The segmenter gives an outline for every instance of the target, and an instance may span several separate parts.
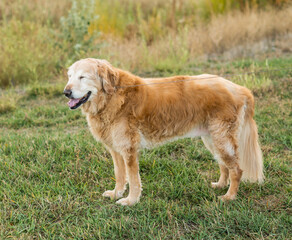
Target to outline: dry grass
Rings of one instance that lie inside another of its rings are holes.
[[[109,0],[105,1],[101,0],[95,0],[95,14],[100,17],[91,23],[90,30],[94,29],[98,29],[105,34],[112,34],[116,37],[131,38],[135,35],[143,38],[148,44],[160,37],[166,35],[170,29],[175,30],[188,26],[190,27],[209,20],[213,17],[235,11],[248,11],[251,9],[266,9],[272,6],[278,9],[288,3],[288,0],[186,0],[138,0]]]
[[[268,11],[260,11],[234,12],[219,16],[214,16],[208,24],[201,23],[193,27],[188,26],[176,31],[169,31],[168,34],[158,39],[150,44],[137,36],[127,40],[116,39],[108,35],[107,42],[107,47],[102,49],[96,54],[105,58],[109,58],[112,62],[117,64],[130,70],[153,69],[169,68],[178,67],[194,60],[201,55],[210,55],[215,53],[220,54],[239,45],[247,47],[264,39],[275,39],[288,34],[292,32],[292,7],[279,11],[272,9]]]
[[[222,55],[229,51],[230,59],[240,56],[247,46],[252,54],[255,49],[255,43],[290,37],[284,51],[291,51],[290,46],[292,27],[292,7],[286,0],[244,1],[250,3],[243,6],[242,1],[228,0],[191,0],[187,1],[179,0],[143,0],[139,1],[129,0],[110,0],[106,1],[98,0],[67,0],[63,1],[53,0],[2,0],[0,4],[0,52],[0,87],[12,86],[34,82],[44,82],[60,76],[62,70],[78,59],[88,57],[105,58],[115,65],[136,72],[141,72],[157,70],[162,71],[182,69],[189,64],[195,62],[203,56],[208,57]],[[271,2],[277,5],[287,3],[286,8],[270,7]],[[240,47],[240,51],[234,50]]]
[[[272,9],[268,11],[250,11],[243,13],[239,12],[235,12],[222,16],[214,17],[208,25],[207,27],[201,26],[197,29],[192,30],[189,36],[189,42],[191,46],[191,52],[197,53],[199,49],[205,53],[222,52],[235,46],[242,44],[250,44],[266,38],[274,38],[277,36],[285,34],[292,31],[292,7],[281,11],[278,11]]]
[[[26,20],[27,21],[37,21],[38,24],[45,25],[52,24],[59,25],[59,19],[66,14],[70,8],[71,4],[71,0],[64,0],[60,1],[56,0],[0,0],[0,21],[3,20],[7,21],[11,19],[18,19],[22,21]]]

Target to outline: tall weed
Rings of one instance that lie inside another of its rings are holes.
[[[48,79],[57,74],[61,67],[59,60],[61,53],[55,48],[54,37],[49,29],[36,23],[25,21],[24,22],[14,19],[0,26],[0,52],[1,50],[0,59],[0,86],[11,86],[39,81],[40,79],[43,81]]]

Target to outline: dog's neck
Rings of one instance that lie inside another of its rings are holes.
[[[121,110],[122,106],[124,103],[124,96],[119,94],[115,93],[111,95],[107,95],[106,93],[100,93],[82,106],[82,112],[87,116],[93,118],[98,119],[103,122],[112,122],[115,118],[116,114]]]
[[[93,116],[98,114],[103,111],[106,105],[106,98],[105,94],[101,93],[95,96],[89,101],[82,105],[82,112],[86,115],[93,115]]]

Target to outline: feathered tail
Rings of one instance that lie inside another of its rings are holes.
[[[256,124],[253,118],[254,106],[252,97],[249,102],[248,100],[247,107],[245,113],[243,117],[243,121],[239,137],[239,156],[240,160],[239,163],[240,167],[243,171],[242,180],[247,180],[251,182],[257,182],[261,183],[264,179],[262,153],[259,145],[258,138],[258,132]]]

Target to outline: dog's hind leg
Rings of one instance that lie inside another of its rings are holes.
[[[223,200],[234,200],[238,191],[240,180],[242,175],[242,171],[239,166],[238,162],[239,162],[238,154],[236,150],[236,145],[231,144],[229,139],[221,139],[217,149],[220,156],[226,167],[222,169],[225,173],[227,176],[227,170],[229,173],[230,185],[228,190],[226,194],[220,198]],[[222,144],[224,145],[224,142],[228,147],[221,148]]]
[[[219,182],[212,182],[211,185],[214,188],[222,188],[228,185],[229,170],[228,169],[222,161],[219,156],[219,154],[216,154],[214,145],[211,137],[209,136],[202,136],[202,139],[207,149],[212,153],[214,157],[218,162],[220,170],[220,177],[218,181]]]
[[[222,188],[228,185],[229,170],[228,169],[224,164],[219,164],[220,172],[220,177],[218,181],[219,182],[212,182],[211,185],[213,188]]]
[[[219,197],[223,200],[232,200],[236,197],[238,190],[242,173],[242,171],[239,166],[239,160],[237,136],[236,125],[233,123],[220,122],[222,123],[217,124],[217,128],[211,133],[215,149],[216,154],[218,154],[220,159],[227,169],[228,169],[229,173],[230,185],[226,195]]]
[[[109,197],[112,199],[118,199],[122,197],[125,190],[126,184],[126,168],[124,160],[122,156],[118,153],[112,150],[110,150],[111,155],[113,159],[114,165],[114,169],[116,182],[115,189],[113,190],[109,190],[104,192],[103,195],[105,197]]]

